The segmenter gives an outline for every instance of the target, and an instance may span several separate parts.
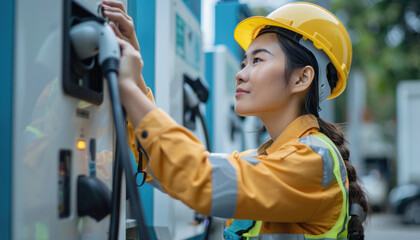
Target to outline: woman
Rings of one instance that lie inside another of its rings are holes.
[[[357,182],[357,176],[354,168],[349,161],[349,152],[345,145],[343,134],[336,126],[319,118],[319,102],[340,95],[345,88],[352,55],[350,39],[344,27],[335,16],[319,6],[307,3],[292,3],[278,9],[265,17],[251,17],[238,24],[234,34],[236,40],[246,52],[240,71],[236,75],[236,100],[235,111],[242,116],[258,116],[272,138],[257,149],[228,155],[216,155],[208,153],[200,142],[187,130],[178,124],[153,104],[152,97],[140,76],[143,65],[140,54],[124,40],[120,40],[122,51],[119,84],[122,102],[131,120],[128,129],[131,134],[131,143],[136,137],[150,158],[146,169],[153,179],[149,179],[151,184],[191,207],[202,214],[235,219],[225,231],[224,239],[364,239],[363,224],[368,207],[365,197]],[[120,29],[125,26],[123,18],[116,15],[127,16],[121,6],[113,9],[105,9],[105,15],[120,23]],[[113,26],[118,35],[132,43],[137,41],[121,33]]]

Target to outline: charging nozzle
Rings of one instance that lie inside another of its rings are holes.
[[[91,19],[72,26],[70,33],[70,38],[76,55],[82,60],[88,59],[98,55],[98,60],[102,70],[102,72],[106,73],[110,71],[118,72],[118,61],[120,57],[120,49],[114,32],[107,22],[101,22]]]
[[[207,102],[209,95],[209,87],[207,83],[201,78],[194,79],[191,77],[186,73],[184,73],[184,82],[188,84],[196,94],[199,100],[204,103]]]

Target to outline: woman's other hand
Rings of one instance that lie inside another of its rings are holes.
[[[109,24],[114,31],[117,36],[122,39],[128,42],[139,52],[139,45],[136,34],[134,29],[134,25],[133,20],[127,13],[122,2],[119,1],[107,0],[102,1],[103,12],[104,16],[111,20]]]
[[[131,44],[131,45],[135,50],[139,51],[139,45],[136,34],[134,29],[134,25],[133,20],[127,13],[122,2],[113,0],[103,0],[102,4],[104,16],[111,20],[109,24],[117,36],[118,38],[122,39]],[[142,75],[141,76],[142,67],[136,72],[140,73],[139,78],[134,78],[137,80],[138,86],[144,94],[147,94],[148,90]],[[140,65],[143,66],[143,64]]]
[[[136,50],[133,46],[126,41],[118,37],[118,42],[120,46],[121,50],[121,57],[119,67],[119,84],[121,91],[129,87],[136,87],[141,78],[141,74],[143,67],[143,61],[140,52]]]
[[[119,79],[118,83],[121,102],[124,106],[132,122],[133,126],[137,126],[140,122],[148,113],[155,108],[154,104],[148,99],[145,92],[138,87],[138,83],[142,81],[141,72],[143,68],[143,61],[139,51],[138,51],[128,42],[118,37],[118,41],[121,49],[121,56],[119,68]]]

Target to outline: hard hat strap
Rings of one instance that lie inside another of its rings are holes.
[[[319,49],[316,48],[311,40],[307,39],[303,41],[303,37],[299,42],[302,46],[306,48],[311,52],[313,53],[318,64],[318,91],[319,103],[327,99],[330,95],[332,91],[327,77],[327,66],[330,62],[330,60],[323,50]]]

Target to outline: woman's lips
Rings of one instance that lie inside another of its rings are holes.
[[[250,93],[242,89],[237,89],[236,92],[235,98],[236,96],[236,98],[243,95]]]

